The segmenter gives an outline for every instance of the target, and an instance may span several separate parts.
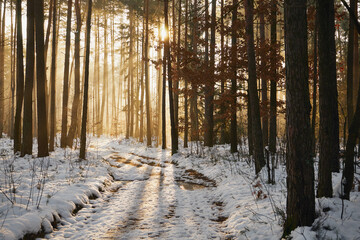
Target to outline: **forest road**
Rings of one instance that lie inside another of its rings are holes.
[[[75,217],[76,220],[69,225],[60,226],[57,232],[53,233],[51,239],[63,238],[76,239],[153,239],[226,239],[226,235],[223,231],[223,222],[228,218],[222,215],[223,204],[215,194],[216,182],[211,179],[192,169],[186,169],[179,167],[176,163],[171,161],[171,156],[160,151],[156,154],[147,154],[143,151],[139,153],[129,152],[114,152],[103,160],[109,163],[109,174],[114,178],[113,182],[106,187],[102,197],[94,200],[90,200],[89,205],[80,210]],[[77,235],[73,235],[74,229],[78,229]]]

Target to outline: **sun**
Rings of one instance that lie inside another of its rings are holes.
[[[168,36],[168,31],[166,29],[164,23],[161,27],[160,32],[162,41],[164,41]]]

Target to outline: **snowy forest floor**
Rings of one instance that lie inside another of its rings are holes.
[[[112,138],[90,138],[86,161],[78,161],[78,150],[58,149],[47,158],[15,157],[12,153],[12,141],[6,138],[0,140],[0,239],[138,239],[280,239],[286,210],[286,173],[285,166],[280,164],[276,170],[276,185],[266,184],[267,172],[265,168],[257,178],[254,167],[246,156],[233,155],[229,153],[229,146],[224,145],[201,149],[181,149],[179,154],[171,156],[170,151],[157,148],[148,148],[144,145],[131,140],[119,140]],[[338,197],[316,199],[317,218],[311,227],[298,228],[292,232],[293,239],[360,239],[360,200],[359,185],[355,184],[350,201],[342,201]],[[333,181],[335,197],[340,190],[341,174],[333,174]],[[360,176],[356,174],[356,182]]]

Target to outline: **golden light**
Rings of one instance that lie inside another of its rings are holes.
[[[164,23],[161,27],[160,32],[162,41],[164,41],[168,36],[168,31],[166,29]]]

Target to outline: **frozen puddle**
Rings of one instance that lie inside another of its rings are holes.
[[[191,169],[182,169],[161,157],[157,158],[142,156],[133,153],[125,154],[115,153],[106,158],[110,166],[109,173],[113,176],[114,180],[111,185],[107,187],[102,198],[91,201],[91,206],[81,209],[75,217],[84,219],[84,221],[64,223],[57,232],[49,234],[48,238],[55,239],[170,239],[217,239],[224,238],[224,234],[221,230],[223,221],[227,219],[222,216],[222,203],[214,202],[213,190],[216,186],[214,181]],[[78,227],[84,228],[81,235],[76,235],[76,231],[72,231]]]

